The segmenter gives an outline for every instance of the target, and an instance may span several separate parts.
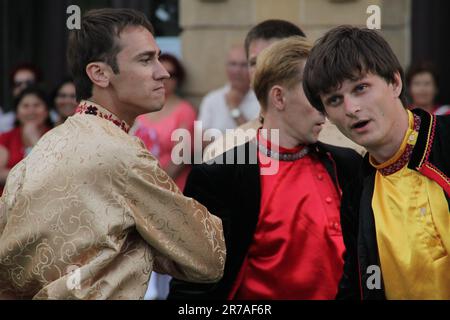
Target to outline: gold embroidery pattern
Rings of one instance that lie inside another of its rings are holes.
[[[34,148],[33,153],[12,169],[6,184],[4,194],[0,201],[0,299],[141,299],[145,293],[150,274],[154,270],[193,282],[216,282],[222,277],[226,254],[221,219],[210,214],[200,203],[183,196],[174,183],[137,139],[97,117],[77,113],[60,126],[47,133]]]

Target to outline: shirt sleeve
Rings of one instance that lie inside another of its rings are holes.
[[[154,256],[154,271],[161,273],[166,273],[177,278],[194,282],[206,283],[219,281],[223,274],[226,252],[221,219],[209,213],[206,208],[193,199],[183,196],[175,184],[170,178],[159,166],[155,158],[143,149],[138,155],[138,160],[131,164],[128,170],[128,177],[125,190],[125,196],[128,200],[131,214],[134,218],[137,230],[147,243],[153,248]]]

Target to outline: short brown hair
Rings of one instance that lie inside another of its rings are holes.
[[[372,73],[381,77],[388,83],[393,83],[395,79],[395,73],[398,72],[403,82],[404,78],[403,69],[388,43],[377,31],[368,29],[349,26],[340,26],[329,31],[321,38],[317,41],[312,50],[305,66],[303,83],[305,94],[312,105],[320,111],[325,112],[324,107],[319,94],[325,94],[337,88],[346,80],[356,80],[368,73]],[[400,96],[402,103],[406,106],[405,86],[403,86]]]
[[[285,20],[275,19],[271,19],[260,22],[256,25],[248,32],[246,36],[244,45],[247,58],[249,57],[249,51],[250,43],[256,40],[260,40],[283,39],[292,36],[299,36],[306,37],[305,33],[296,25],[290,22]]]
[[[296,85],[301,83],[302,79],[302,73],[300,69],[300,63],[307,58],[311,49],[312,45],[306,38],[298,36],[293,36],[279,41],[271,45],[267,49],[263,50],[257,60],[256,69],[253,84],[253,88],[257,98],[263,110],[266,110],[267,106],[268,93],[274,85],[283,85],[290,89]]]
[[[98,9],[89,11],[83,16],[80,29],[71,31],[69,38],[67,54],[69,69],[73,77],[76,88],[78,100],[90,98],[92,94],[92,83],[85,71],[87,65],[92,62],[97,61],[101,61],[110,65],[115,74],[119,73],[119,69],[116,58],[121,49],[118,40],[121,32],[128,26],[142,26],[154,34],[153,27],[144,14],[138,11],[131,9],[115,9],[108,8],[104,9]]]

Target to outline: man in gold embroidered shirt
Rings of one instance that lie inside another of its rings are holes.
[[[27,158],[11,170],[0,205],[0,298],[13,299],[139,299],[144,296],[152,270],[197,282],[216,282],[222,277],[225,258],[225,248],[221,221],[193,199],[184,197],[173,182],[139,140],[128,135],[128,130],[137,115],[162,109],[164,102],[164,80],[170,76],[158,60],[160,52],[153,36],[153,28],[143,14],[128,9],[102,9],[89,12],[83,17],[81,29],[70,34],[68,53],[69,65],[76,84],[78,98],[83,99],[75,115],[43,137]]]

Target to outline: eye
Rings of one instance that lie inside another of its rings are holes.
[[[329,98],[328,98],[326,102],[327,102],[327,105],[332,106],[338,106],[341,102],[341,97],[337,96],[333,96]]]
[[[360,84],[356,86],[354,90],[355,92],[360,93],[358,92],[363,92],[368,86],[365,84]]]
[[[142,59],[141,62],[147,64],[152,60],[149,58],[145,58],[147,59]]]

